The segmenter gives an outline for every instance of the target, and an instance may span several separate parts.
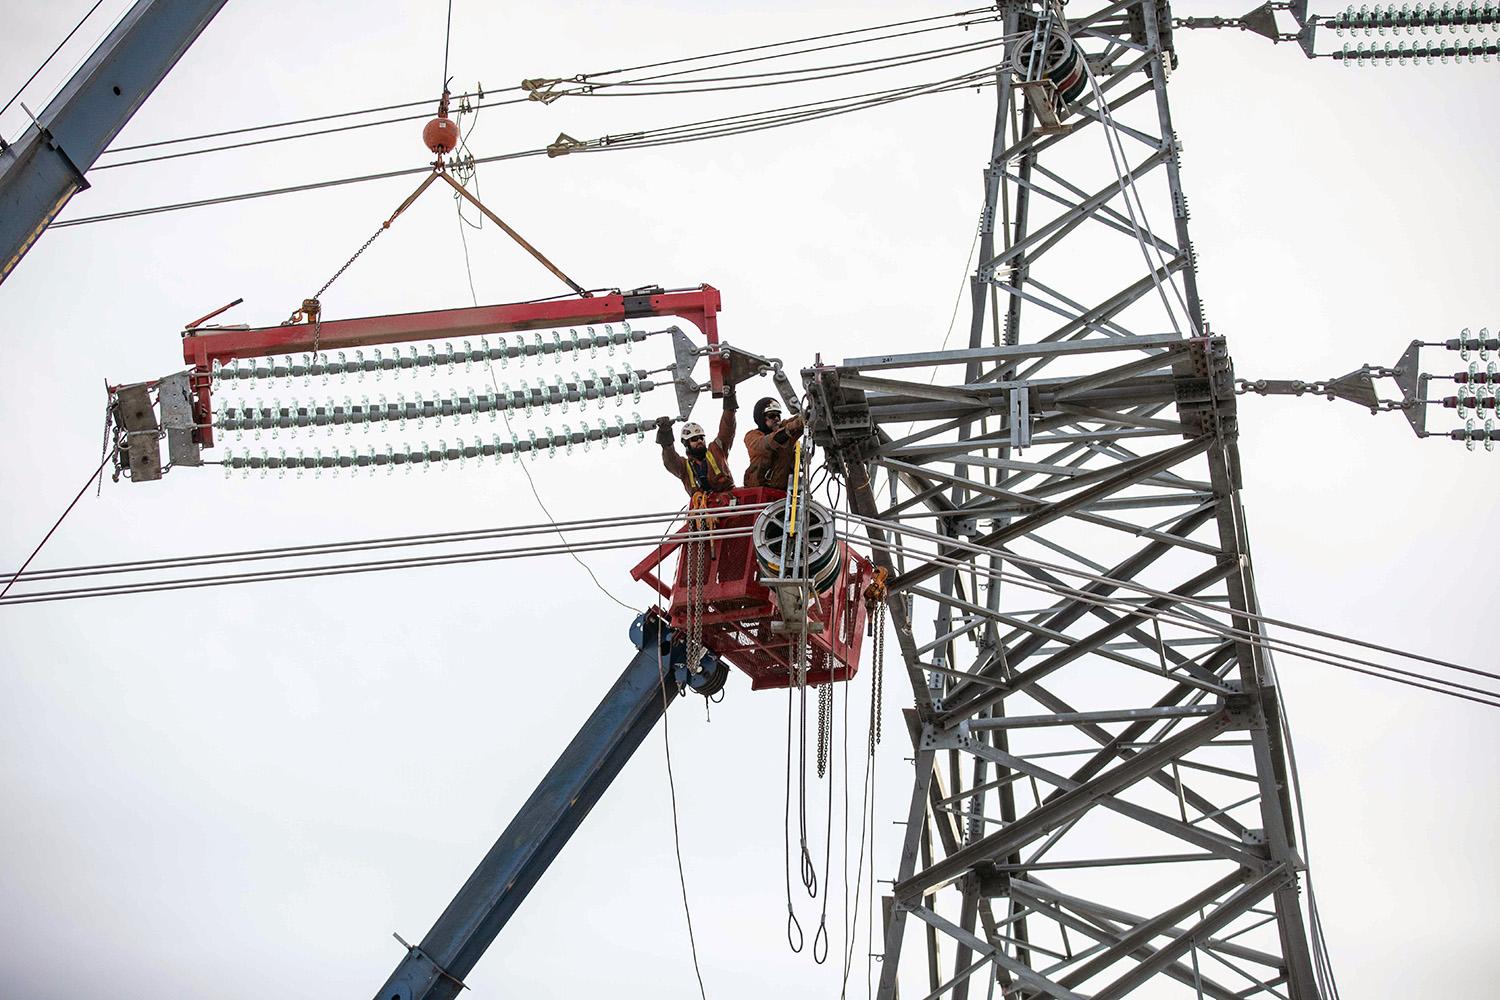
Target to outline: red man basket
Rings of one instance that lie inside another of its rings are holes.
[[[645,581],[669,601],[668,612],[674,630],[688,627],[690,606],[689,557],[696,556],[702,559],[701,618],[704,646],[750,676],[753,689],[784,688],[791,683],[792,638],[777,628],[782,622],[772,591],[762,585],[751,532],[761,508],[785,497],[784,492],[766,488],[738,488],[727,494],[709,494],[707,512],[687,524],[632,569],[632,579]],[[809,634],[809,684],[848,680],[857,672],[866,619],[864,592],[873,575],[873,564],[839,540],[840,571],[835,582],[822,594],[811,595],[809,618],[814,630]],[[665,584],[656,571],[673,552],[680,553],[672,585]],[[695,528],[708,536],[700,541],[680,537]]]

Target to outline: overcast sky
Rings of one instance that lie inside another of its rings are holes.
[[[403,954],[390,932],[417,941],[630,657],[629,613],[600,593],[572,560],[550,559],[0,609],[0,978],[15,997],[369,995]],[[1237,31],[1181,33],[1171,92],[1207,312],[1245,378],[1325,378],[1396,359],[1407,343],[1500,324],[1494,284],[1500,229],[1495,65],[1349,69]],[[967,269],[994,96],[970,91],[723,141],[481,166],[483,199],[585,286],[718,285],[724,338],[788,364],[942,343]],[[18,566],[98,461],[106,381],[146,380],[179,368],[182,323],[243,295],[226,322],[275,323],[322,284],[415,184],[397,180],[48,232],[0,290],[0,418],[11,459],[0,467],[0,567]],[[1492,991],[1496,728],[1494,711],[1285,658],[1278,661],[1306,796],[1311,857],[1335,968],[1348,997],[1475,996]],[[1240,410],[1246,503],[1265,613],[1493,669],[1495,456],[1413,437],[1402,419],[1318,399],[1247,399]],[[526,481],[510,462],[406,476],[226,479],[215,469],[179,469],[157,484],[107,483],[74,511],[37,563],[50,566],[542,521]],[[671,817],[658,730],[472,975],[475,995],[694,994],[672,846]],[[786,951],[781,852],[784,701],[735,680],[709,721],[696,701],[674,708],[671,733],[687,884],[709,996],[837,995],[838,972]],[[123,144],[427,98],[440,79],[444,5],[373,2],[342,6],[232,0],[118,139]],[[451,59],[455,85],[494,88],[948,11],[916,3],[755,4],[485,5],[458,0]],[[68,218],[423,164],[417,123],[95,173]],[[452,204],[430,193],[323,297],[330,318],[466,305],[473,301]],[[796,91],[526,104],[481,113],[471,144],[478,156],[538,147],[562,132],[585,139],[875,88],[856,79]],[[647,444],[534,464],[535,485],[557,519],[675,508],[681,498]],[[11,94],[87,8],[86,4],[0,3],[0,91]],[[515,302],[564,290],[489,226],[468,235],[478,301]],[[909,776],[898,740],[878,756],[876,876],[890,878]],[[126,4],[109,0],[26,98],[35,111]],[[588,558],[600,581],[628,604],[644,602],[630,551]],[[669,401],[650,396],[617,412],[666,413]],[[1201,1],[1177,6],[1178,15],[1241,13]],[[15,137],[26,118],[15,108],[0,118],[0,136]],[[1458,356],[1429,351],[1426,371],[1454,371]],[[669,363],[664,343],[638,353],[643,368]],[[326,391],[358,396],[397,387],[351,384]],[[849,711],[860,719],[868,685],[856,682]]]

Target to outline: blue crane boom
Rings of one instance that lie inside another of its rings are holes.
[[[684,644],[653,611],[637,618],[630,633],[639,651],[421,942],[410,946],[406,955],[375,996],[376,1000],[445,1000],[459,995],[464,979],[682,689],[686,686],[706,696],[722,688],[729,667],[709,653],[694,672],[687,669]]]
[[[0,284],[5,280],[32,245],[75,193],[88,187],[86,172],[221,8],[226,0],[138,0],[15,143],[0,138]]]

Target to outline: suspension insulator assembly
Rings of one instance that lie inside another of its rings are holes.
[[[1373,31],[1379,34],[1447,31],[1451,33],[1464,32],[1500,26],[1500,4],[1483,0],[1457,3],[1402,5],[1348,7],[1339,14],[1322,20],[1321,24],[1331,28],[1341,35],[1346,31],[1368,35]]]
[[[1443,402],[1444,408],[1456,409],[1472,408],[1478,410],[1497,408],[1497,399],[1494,395],[1486,396],[1461,394],[1444,398]]]
[[[278,471],[329,470],[333,472],[371,468],[426,468],[447,463],[512,455],[516,459],[527,453],[532,458],[545,449],[550,458],[558,449],[598,442],[607,445],[610,440],[624,441],[632,437],[638,442],[644,440],[646,429],[654,426],[655,420],[644,420],[634,413],[629,423],[619,419],[612,425],[601,419],[595,428],[584,422],[577,431],[565,427],[563,434],[549,434],[539,437],[533,432],[526,438],[518,438],[512,433],[508,442],[495,435],[487,442],[476,439],[472,445],[458,439],[452,448],[442,441],[434,450],[425,441],[419,449],[332,449],[326,453],[316,449],[311,456],[299,449],[295,455],[287,455],[284,449],[274,456],[267,452],[237,454],[227,450],[222,462],[226,476],[232,471]]]
[[[371,374],[378,378],[384,372],[426,371],[436,374],[442,367],[454,372],[457,365],[499,361],[503,368],[512,360],[572,353],[576,361],[587,350],[593,358],[602,347],[612,354],[617,346],[629,349],[649,336],[647,332],[632,329],[628,323],[622,323],[618,331],[609,323],[597,334],[591,326],[582,334],[571,328],[566,340],[555,333],[551,342],[543,342],[538,334],[530,345],[519,337],[514,345],[499,336],[497,346],[490,346],[486,337],[477,349],[465,340],[463,349],[457,351],[449,343],[441,353],[430,343],[423,354],[414,346],[409,346],[404,353],[397,347],[385,355],[376,347],[368,359],[359,350],[352,361],[342,352],[336,352],[336,361],[323,354],[304,354],[299,361],[285,355],[279,364],[274,357],[226,366],[214,361],[210,374],[215,381],[302,378]]]
[[[644,377],[642,372],[627,372],[602,378],[597,377],[526,387],[513,391],[456,394],[424,400],[419,393],[413,401],[381,402],[336,405],[331,401],[324,405],[293,402],[271,406],[229,407],[215,415],[215,427],[220,430],[236,432],[334,426],[370,425],[383,422],[468,417],[518,410],[557,405],[565,412],[570,404],[613,399],[618,407],[628,394],[638,402],[641,395],[656,388],[658,383]]]
[[[1331,57],[1345,65],[1418,64],[1424,61],[1429,64],[1479,60],[1487,62],[1500,54],[1500,41],[1475,41],[1437,44],[1372,43],[1368,48],[1362,43],[1332,52]]]
[[[1470,352],[1477,351],[1481,359],[1487,359],[1490,351],[1500,351],[1500,338],[1490,338],[1488,328],[1481,328],[1478,337],[1472,336],[1469,328],[1464,328],[1458,338],[1450,339],[1444,342],[1444,346],[1451,351],[1458,351],[1464,360],[1469,360]]]
[[[1483,428],[1477,427],[1473,419],[1468,419],[1464,428],[1452,430],[1448,434],[1450,439],[1464,442],[1469,451],[1474,451],[1476,443],[1483,443],[1486,451],[1493,451],[1496,442],[1500,442],[1500,429],[1495,428],[1493,419],[1486,419]]]

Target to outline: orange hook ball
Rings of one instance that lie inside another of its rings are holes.
[[[439,156],[452,152],[457,146],[459,137],[459,129],[453,121],[445,116],[440,116],[428,122],[423,128],[422,139],[427,148]]]

